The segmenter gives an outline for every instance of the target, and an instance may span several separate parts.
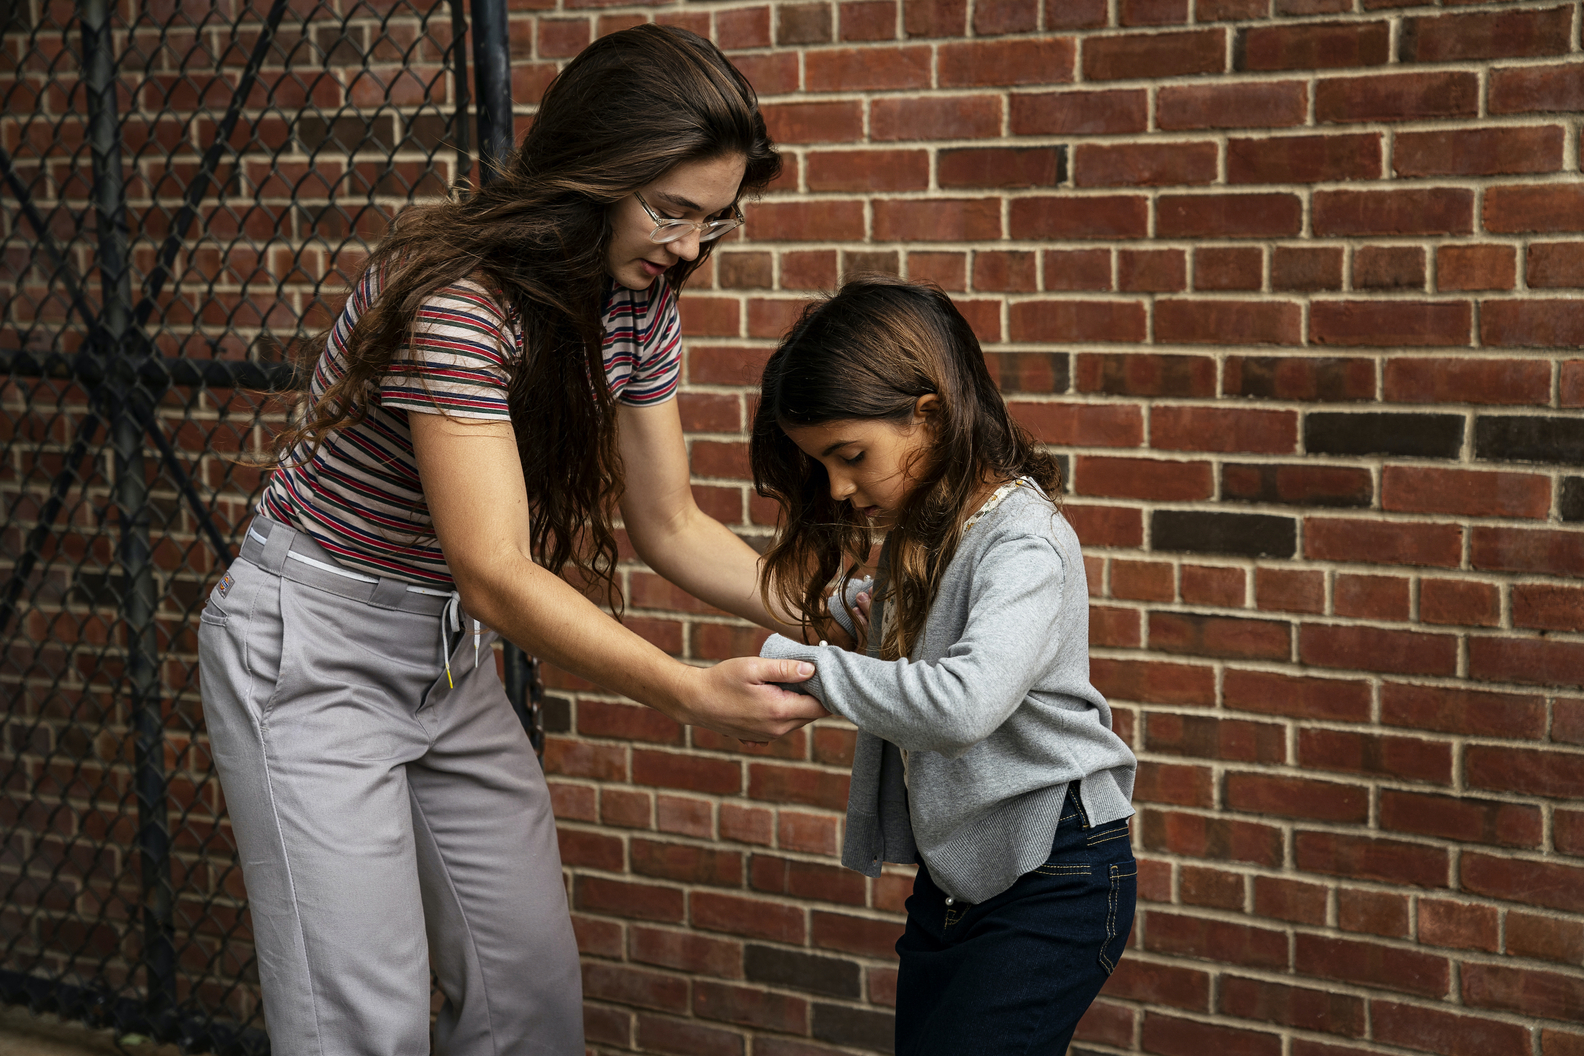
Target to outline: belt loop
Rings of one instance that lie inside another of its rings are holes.
[[[386,577],[380,577],[374,587],[369,603],[379,606],[389,608],[397,608],[403,599],[407,598],[407,584],[402,581]]]
[[[289,527],[278,522],[273,522],[265,542],[259,564],[265,570],[276,575],[280,575],[291,547],[293,532]]]

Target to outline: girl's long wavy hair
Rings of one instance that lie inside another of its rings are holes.
[[[328,435],[364,420],[381,377],[408,345],[417,310],[438,290],[469,276],[480,281],[521,329],[525,354],[510,374],[508,399],[532,511],[532,552],[555,572],[573,566],[585,584],[603,583],[611,606],[620,609],[611,508],[623,489],[614,408],[602,361],[602,309],[607,286],[608,208],[681,163],[741,154],[747,161],[741,194],[757,194],[780,173],[781,164],[749,83],[710,42],[684,29],[647,24],[602,37],[574,58],[548,87],[522,146],[504,162],[496,179],[469,194],[405,209],[364,266],[380,270],[380,296],[358,319],[347,342],[345,371],[277,441],[280,459],[310,459]],[[694,262],[680,261],[665,277],[678,290],[715,245],[706,241]]]
[[[965,318],[937,287],[875,275],[847,282],[834,297],[810,305],[767,363],[753,424],[750,455],[756,489],[780,504],[778,531],[764,558],[762,590],[766,603],[799,615],[804,626],[828,637],[833,627],[824,599],[834,580],[841,591],[870,556],[872,541],[867,521],[848,501],[833,500],[825,468],[794,445],[783,428],[851,420],[881,420],[905,427],[922,395],[935,394],[940,404],[925,426],[933,442],[909,470],[916,483],[889,533],[888,577],[883,593],[888,615],[879,655],[890,660],[910,654],[958,545],[973,502],[983,501],[986,484],[1028,475],[1054,497],[1060,489],[1060,468],[1012,418],[986,366],[980,344]]]

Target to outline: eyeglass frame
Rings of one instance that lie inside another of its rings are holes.
[[[654,236],[666,225],[687,225],[698,234],[700,242],[713,241],[733,231],[745,226],[746,221],[739,202],[732,202],[733,218],[701,221],[689,221],[678,218],[665,218],[657,215],[642,196],[640,192],[634,191],[634,196],[655,225],[649,235],[649,240],[656,245],[665,245],[685,237],[685,233],[663,242],[656,240]],[[732,225],[711,235],[711,226],[728,223]]]

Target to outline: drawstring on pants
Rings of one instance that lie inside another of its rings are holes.
[[[441,615],[441,638],[440,642],[441,656],[448,682],[448,687],[454,688],[454,682],[449,658],[451,650],[449,644],[451,632],[462,632],[461,607],[461,599],[459,591],[452,591]],[[471,621],[473,625],[473,636],[475,668],[479,665],[481,641],[481,622],[475,619]]]

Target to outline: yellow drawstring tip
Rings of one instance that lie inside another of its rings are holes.
[[[448,688],[454,688],[454,682],[450,671],[448,667],[447,672],[448,684]]]

